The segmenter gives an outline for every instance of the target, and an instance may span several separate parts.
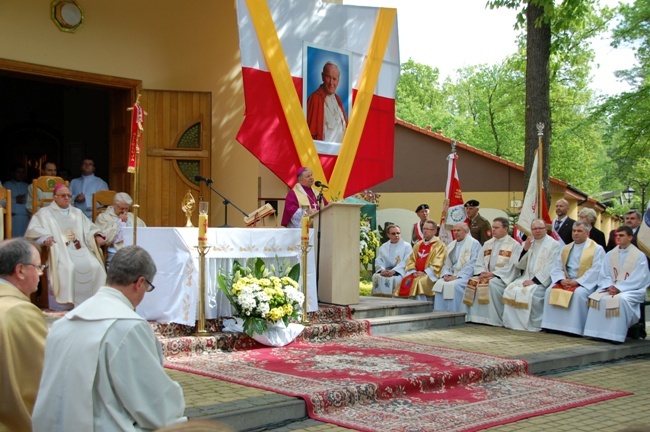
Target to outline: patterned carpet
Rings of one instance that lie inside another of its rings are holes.
[[[207,337],[196,337],[192,335],[195,331],[195,327],[172,323],[168,324],[151,322],[152,327],[161,342],[164,356],[169,359],[228,351],[234,351],[258,348],[264,347],[246,335],[240,333],[222,332],[224,318],[206,320],[206,329],[211,335]],[[366,321],[354,320],[348,307],[328,305],[321,305],[318,311],[309,313],[309,319],[311,323],[296,340],[301,341],[325,341],[362,334],[369,334],[371,325]]]
[[[304,398],[311,418],[350,428],[365,431],[471,431],[626,395],[627,393],[539,378],[526,374],[527,364],[522,360],[506,359],[488,355],[370,336],[362,333],[356,336],[316,341],[300,340],[282,348],[263,347],[245,350],[176,358],[167,362],[166,367]]]

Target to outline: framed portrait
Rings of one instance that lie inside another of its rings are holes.
[[[352,106],[352,95],[350,69],[351,53],[341,50],[317,45],[305,42],[303,46],[303,110],[319,154],[338,155],[339,149],[344,136]]]

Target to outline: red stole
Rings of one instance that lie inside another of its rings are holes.
[[[428,245],[422,242],[419,247],[417,254],[417,258],[415,263],[415,267],[416,271],[424,271],[425,268],[426,270],[428,258],[433,245],[435,242],[431,241]],[[403,279],[400,285],[399,292],[399,296],[405,297],[409,295],[411,287],[415,279],[415,274],[410,274]]]

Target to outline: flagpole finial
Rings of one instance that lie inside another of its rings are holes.
[[[456,153],[456,142],[454,139],[451,143],[451,149],[452,153]]]
[[[543,131],[545,126],[543,122],[538,122],[536,126],[537,127],[538,135],[539,136],[543,136]]]

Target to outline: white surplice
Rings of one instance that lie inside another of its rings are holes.
[[[433,290],[435,292],[434,303],[434,310],[440,311],[461,312],[463,309],[463,298],[465,289],[468,281],[474,274],[474,268],[481,249],[480,243],[469,234],[460,242],[454,240],[447,247],[447,257],[441,273],[441,278],[435,284]],[[448,275],[455,276],[458,278],[447,283],[443,278]]]
[[[563,279],[574,279],[581,285],[574,291],[568,308],[549,304],[551,288],[546,290],[544,300],[544,308],[542,320],[542,328],[570,333],[579,335],[583,335],[588,309],[587,298],[597,287],[599,274],[606,255],[603,248],[596,245],[591,267],[578,277],[578,272],[581,256],[592,240],[588,239],[583,243],[579,244],[571,243],[562,249],[572,248],[565,268],[562,259],[562,252],[558,255],[556,262],[551,273],[551,287]]]
[[[551,283],[551,272],[562,247],[559,242],[547,235],[541,240],[534,240],[529,250],[516,265],[517,268],[524,270],[524,273],[507,287],[503,294],[504,305],[503,320],[504,326],[515,330],[540,331],[544,304],[544,295],[545,291]],[[523,281],[532,280],[539,284],[523,286]]]
[[[518,261],[521,253],[522,246],[510,236],[506,236],[500,239],[492,238],[484,244],[474,267],[474,275],[490,271],[496,275],[489,280],[489,289],[490,299],[488,304],[482,304],[477,301],[470,308],[463,303],[463,307],[466,311],[466,321],[471,322],[487,324],[495,326],[503,326],[502,319],[503,309],[502,296],[506,286],[518,276],[519,272],[515,265]],[[511,251],[510,258],[499,260],[499,253],[502,249]]]
[[[412,252],[412,246],[405,241],[401,240],[395,243],[386,242],[379,247],[378,257],[375,262],[375,268],[376,272],[372,277],[373,286],[372,291],[372,295],[385,295],[392,296],[394,289],[399,287],[405,272],[406,261]],[[394,270],[396,274],[390,277],[384,277],[379,274],[382,270]]]
[[[162,366],[163,359],[160,344],[147,321],[135,312],[131,303],[119,290],[102,286],[95,296],[54,323],[46,341],[44,370],[32,418],[34,432],[49,431],[132,431],[155,430],[170,424],[186,420],[184,416],[185,401],[181,387],[167,376]]]
[[[599,277],[598,290],[606,290],[613,285],[622,292],[618,293],[619,307],[619,316],[606,317],[606,302],[609,295],[603,296],[600,300],[599,309],[589,307],[583,335],[618,342],[624,342],[627,334],[628,328],[639,321],[640,315],[640,307],[643,307],[647,288],[650,284],[650,273],[646,256],[633,245],[629,245],[626,249],[622,249],[618,246],[607,254],[607,258],[603,260]],[[624,266],[634,268],[630,274],[621,274]],[[617,256],[619,263],[614,262]],[[635,261],[627,263],[627,260]]]
[[[31,218],[25,237],[41,242],[51,235],[55,241],[48,250],[48,267],[50,287],[58,303],[73,303],[77,306],[90,297],[105,283],[106,276],[102,256],[95,242],[95,234],[99,234],[99,229],[79,210],[71,206],[66,209],[62,209],[54,202],[49,206],[42,208]]]

